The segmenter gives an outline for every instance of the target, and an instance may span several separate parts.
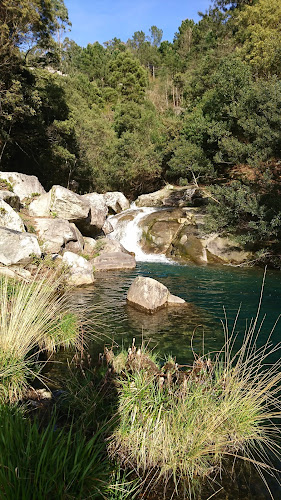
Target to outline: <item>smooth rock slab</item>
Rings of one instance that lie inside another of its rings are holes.
[[[35,193],[39,194],[43,194],[46,192],[36,176],[23,174],[16,172],[0,172],[0,178],[4,179],[10,183],[13,188],[13,192],[18,195],[21,201],[25,198],[35,194]]]
[[[136,264],[135,258],[130,254],[118,251],[112,251],[114,252],[103,253],[99,256],[92,259],[92,261],[95,271],[106,271],[124,269],[131,269],[135,268]]]
[[[32,261],[33,256],[40,257],[41,255],[41,251],[36,236],[28,233],[24,233],[10,229],[0,227],[0,263],[9,266],[19,264],[26,265]]]
[[[21,232],[25,232],[25,229],[24,224],[21,218],[8,203],[0,199],[0,226],[17,231]]]

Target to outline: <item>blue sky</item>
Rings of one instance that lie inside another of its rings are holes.
[[[70,21],[72,22],[72,27],[71,32],[66,34],[80,45],[85,46],[96,41],[102,43],[115,37],[119,38],[123,41],[127,41],[135,31],[142,30],[148,35],[150,26],[155,25],[159,28],[163,29],[163,40],[167,40],[172,41],[175,33],[183,20],[187,18],[198,20],[197,11],[205,12],[211,3],[211,0],[129,0],[65,0],[65,4],[68,9]]]

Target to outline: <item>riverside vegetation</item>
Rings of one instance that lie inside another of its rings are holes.
[[[104,360],[99,366],[92,364],[86,348],[87,330],[82,311],[78,306],[74,310],[70,290],[62,288],[63,277],[37,275],[31,283],[19,283],[1,277],[0,327],[1,349],[0,414],[1,431],[0,440],[0,493],[9,499],[84,498],[117,499],[150,498],[149,489],[155,490],[165,498],[207,498],[205,488],[219,489],[221,475],[227,461],[240,459],[255,465],[263,478],[266,472],[276,474],[270,455],[280,458],[280,360],[270,365],[268,357],[280,349],[279,345],[272,344],[270,334],[265,345],[258,347],[258,315],[246,331],[241,348],[237,351],[235,345],[236,338],[235,323],[231,333],[225,324],[225,344],[221,351],[204,355],[194,354],[194,364],[180,367],[172,357],[162,363],[142,346],[136,349],[135,342],[129,350],[115,355],[112,349],[105,349]],[[61,381],[62,393],[51,397],[51,402],[32,405],[32,385],[49,383],[43,369],[50,360],[49,354],[69,345],[76,348],[76,354],[70,353],[69,369]]]
[[[64,35],[71,24],[63,0],[41,2],[37,0],[2,0],[0,11],[0,164],[2,171],[20,170],[24,173],[37,175],[47,190],[54,184],[78,187],[79,192],[120,190],[132,199],[163,186],[165,182],[178,183],[195,182],[205,186],[210,194],[208,210],[210,227],[221,233],[232,233],[247,249],[258,251],[260,261],[280,265],[281,210],[280,205],[280,106],[281,102],[280,61],[281,45],[279,20],[281,15],[279,0],[236,0],[216,0],[196,23],[189,19],[184,20],[175,35],[173,42],[162,41],[163,31],[154,25],[148,34],[137,30],[127,42],[114,38],[102,44],[92,41],[84,49]]]
[[[40,397],[38,411],[30,411],[30,405],[39,393],[31,387],[34,381],[46,387],[49,382],[43,372],[53,353],[62,348],[75,348],[76,352],[82,352],[87,336],[87,326],[83,317],[83,310],[74,304],[69,290],[65,289],[64,277],[53,274],[48,277],[37,274],[30,282],[19,282],[5,278],[0,278],[0,343],[1,347],[0,370],[0,460],[2,465],[0,469],[0,496],[11,500],[15,498],[41,500],[48,498],[68,499],[73,498],[106,498],[110,499],[133,498],[137,482],[130,481],[118,466],[114,467],[107,460],[104,439],[105,430],[95,430],[95,434],[91,432],[93,425],[87,429],[78,426],[70,415],[63,415],[63,410],[57,412],[55,405],[44,406],[44,392],[42,402],[44,411],[40,412]]]

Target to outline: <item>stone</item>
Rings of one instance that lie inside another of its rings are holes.
[[[31,262],[33,257],[41,257],[41,251],[38,242],[37,238],[34,234],[25,233],[6,228],[0,227],[0,263],[9,266],[18,264],[25,265]]]
[[[132,305],[138,309],[143,310],[149,313],[153,313],[162,308],[166,307],[168,299],[170,293],[167,287],[161,283],[154,279],[146,277],[138,276],[133,282],[130,287],[128,291],[127,298],[127,302]]]
[[[31,276],[32,276],[30,271],[19,266],[11,266],[13,267],[9,269],[12,269],[14,272],[16,277],[20,279],[26,280],[26,281],[30,280]]]
[[[84,201],[89,204],[90,209],[90,213],[88,218],[84,220],[79,222],[79,228],[83,235],[91,237],[97,236],[103,233],[102,229],[106,221],[106,217],[108,213],[108,208],[106,204],[104,199],[104,195],[96,193],[90,193],[80,196]]]
[[[16,278],[16,274],[13,270],[8,267],[6,267],[0,266],[0,275],[3,276],[8,277],[6,278],[11,278],[15,279]]]
[[[81,196],[81,198],[87,201],[90,205],[92,207],[99,211],[103,216],[105,219],[108,213],[108,208],[104,198],[104,195],[102,194],[97,193],[93,192],[94,193],[88,193],[84,195]]]
[[[77,286],[89,285],[94,282],[93,267],[92,263],[84,258],[79,256],[72,252],[66,251],[63,256],[62,260],[62,264],[67,267],[67,271],[69,276],[68,280],[70,284]]]
[[[168,306],[177,306],[175,307],[186,305],[186,301],[183,299],[179,297],[172,294],[169,294],[167,302]]]
[[[10,191],[4,190],[0,190],[0,200],[2,200],[4,201],[16,210],[20,210],[20,200],[19,196]]]
[[[159,207],[163,206],[172,207],[183,207],[189,205],[197,206],[205,203],[204,193],[199,189],[192,185],[188,186],[181,187],[177,187],[170,185],[168,185],[163,188],[155,192],[142,195],[137,198],[136,203],[137,207]]]
[[[70,222],[76,223],[88,218],[90,211],[90,204],[79,195],[61,186],[54,185],[49,192],[40,196],[36,199],[32,201],[29,207],[29,215],[37,217],[50,217],[68,220]]]
[[[19,280],[22,280],[29,281],[31,277],[31,273],[27,270],[23,268],[21,268],[17,266],[8,267],[0,266],[0,275]]]
[[[241,264],[245,262],[253,257],[251,253],[245,251],[234,241],[227,237],[222,237],[215,233],[205,237],[205,238],[200,240],[204,246],[206,250],[207,256],[209,262],[219,262],[237,265]]]
[[[84,237],[84,253],[87,255],[91,255],[96,251],[95,249],[97,242],[98,241],[94,239],[89,237]]]
[[[97,241],[97,246],[96,251],[99,251],[100,255],[102,253],[108,253],[121,252],[128,253],[124,248],[119,241],[105,237],[103,238],[99,238]]]
[[[25,198],[35,194],[41,194],[39,195],[46,193],[43,187],[36,176],[30,175],[14,172],[0,172],[0,179],[4,179],[12,185],[13,190],[14,194],[19,196],[20,202]]]
[[[21,218],[15,211],[11,206],[4,201],[0,199],[0,226],[5,228],[12,229],[16,231],[25,232],[25,227],[23,222]]]
[[[0,266],[0,275],[5,276],[8,278],[12,278],[12,279],[29,281],[31,277],[31,273],[27,270],[22,268],[19,268],[14,266],[10,268],[8,267]]]
[[[104,252],[100,255],[91,260],[93,264],[95,271],[105,271],[127,269],[131,269],[135,268],[136,264],[135,258],[130,254],[119,251],[115,251],[111,252]]]
[[[69,241],[65,244],[65,249],[72,252],[77,253],[82,253],[84,249],[84,239],[81,233],[77,227],[73,223],[69,223],[73,234],[73,240]]]
[[[45,218],[34,218],[34,224],[37,231],[40,239],[43,241],[42,250],[45,253],[59,253],[66,244],[71,241],[77,241],[77,238],[70,223],[66,220],[62,219]]]
[[[142,236],[140,243],[143,250],[147,253],[166,253],[177,234],[181,226],[186,221],[181,219],[182,213],[181,209],[170,209],[164,210],[155,211],[141,220]]]
[[[110,221],[107,219],[104,224],[102,228],[103,233],[106,235],[107,235],[113,232],[114,230],[114,229]]]
[[[107,206],[111,211],[112,212],[116,214],[121,212],[122,211],[130,208],[130,204],[128,199],[125,197],[123,193],[119,192],[108,192],[104,194],[104,199]]]

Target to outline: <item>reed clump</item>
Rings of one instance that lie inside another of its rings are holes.
[[[118,414],[119,422],[109,441],[109,453],[113,458],[117,454],[124,465],[135,468],[141,476],[146,474],[153,478],[153,482],[174,480],[175,488],[180,484],[184,484],[191,497],[194,485],[199,479],[219,477],[226,459],[230,457],[237,458],[251,462],[256,466],[262,476],[265,469],[270,470],[268,452],[279,456],[280,427],[277,422],[281,414],[280,395],[281,361],[269,366],[268,361],[269,356],[281,347],[271,344],[270,336],[265,346],[258,347],[258,337],[255,333],[255,321],[245,335],[242,347],[234,355],[235,333],[229,337],[226,330],[226,342],[223,350],[212,355],[195,356],[193,366],[180,366],[171,358],[162,366],[153,359],[143,348],[136,349],[133,343],[122,370],[117,362],[119,375],[116,376],[119,398]],[[114,370],[114,358],[111,357],[111,369]]]
[[[0,279],[0,398],[13,401],[21,397],[24,389],[28,383],[28,380],[38,374],[42,366],[39,362],[39,354],[43,351],[50,354],[60,347],[81,346],[81,327],[79,318],[66,290],[60,291],[60,278],[51,277],[35,278],[30,282],[17,282],[4,278]]]

